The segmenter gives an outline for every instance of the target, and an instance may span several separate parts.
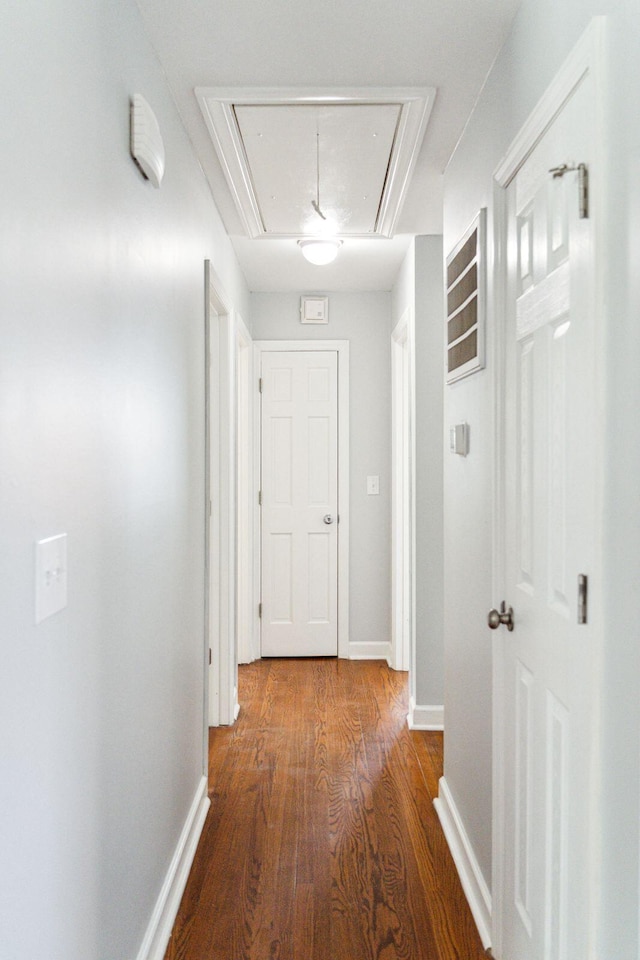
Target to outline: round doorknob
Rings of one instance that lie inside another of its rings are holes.
[[[489,628],[495,630],[501,625],[506,625],[509,632],[513,631],[514,627],[513,612],[512,606],[506,609],[506,604],[502,600],[500,611],[493,609],[489,611],[487,620]]]
[[[334,522],[334,518],[332,515],[328,514],[323,517],[323,522],[328,525],[333,523]]]

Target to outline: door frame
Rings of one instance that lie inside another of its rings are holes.
[[[233,307],[210,261],[206,259],[205,264],[205,508],[206,591],[205,608],[207,715],[208,726],[233,724],[239,709],[237,698],[236,589],[236,419],[235,319]]]
[[[605,16],[594,17],[495,169],[493,189],[494,241],[494,293],[496,322],[493,349],[493,399],[494,443],[492,584],[494,600],[505,597],[506,571],[505,555],[506,535],[505,495],[506,469],[506,398],[507,331],[510,315],[507,250],[508,224],[507,188],[539,141],[544,135],[584,76],[589,73],[594,77],[596,129],[594,137],[594,159],[589,179],[589,214],[594,220],[593,231],[596,303],[596,338],[602,340],[602,326],[597,319],[603,315],[604,291],[604,224],[599,202],[602,196],[604,119],[605,113],[604,67],[605,59]],[[505,695],[503,669],[503,651],[509,640],[505,631],[499,630],[492,637],[493,650],[492,783],[493,790],[492,829],[492,879],[491,942],[493,955],[502,957],[505,892],[505,855],[512,838],[505,836],[505,772],[504,755]]]
[[[237,555],[236,559],[237,581],[237,641],[238,663],[250,663],[260,655],[255,645],[257,615],[254,600],[254,474],[253,457],[254,453],[253,436],[254,432],[253,383],[253,341],[250,333],[239,314],[235,314],[235,321],[237,429],[236,433],[237,455]]]
[[[408,305],[391,335],[392,373],[392,626],[391,665],[394,670],[409,671],[412,701],[415,705],[414,677],[416,628],[415,599],[415,552],[416,548],[415,529],[415,382],[414,369],[415,359],[413,309]]]
[[[255,503],[253,541],[257,547],[254,551],[256,562],[254,573],[255,607],[257,611],[261,596],[261,518],[257,494],[261,487],[261,402],[259,388],[262,354],[268,352],[319,352],[336,351],[338,356],[338,505],[339,526],[338,547],[338,658],[350,659],[349,624],[349,340],[253,340],[254,360],[254,477]],[[256,636],[254,647],[260,656],[260,621],[256,620]]]

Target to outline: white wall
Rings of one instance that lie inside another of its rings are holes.
[[[640,19],[636,0],[524,0],[511,34],[495,64],[445,177],[445,251],[450,249],[481,206],[488,206],[489,268],[493,254],[493,170],[594,13],[607,15],[607,57],[610,81],[606,95],[608,116],[605,138],[608,152],[606,203],[608,273],[604,321],[606,334],[602,360],[609,386],[600,406],[606,419],[604,539],[606,637],[602,666],[602,703],[596,706],[602,716],[602,904],[599,955],[638,960],[639,797],[640,657],[636,595],[640,574],[640,516],[637,478],[640,472],[640,433],[628,423],[640,406],[640,292],[637,265],[640,260],[640,119],[636,93],[640,88]],[[491,471],[492,458],[491,365],[486,370],[446,390],[445,421],[467,420],[471,427],[471,452],[467,460],[445,459],[446,688],[447,744],[444,771],[486,880],[491,878],[490,818],[491,646],[485,624],[487,609],[502,598],[492,596],[490,579]],[[488,345],[491,358],[493,293],[490,286]]]
[[[350,642],[388,644],[391,636],[391,586],[390,563],[391,429],[390,334],[391,294],[378,292],[329,295],[329,325],[302,325],[299,319],[300,294],[253,293],[250,297],[254,339],[346,339],[350,342]],[[380,496],[367,496],[365,479],[369,475],[380,476]]]
[[[205,183],[177,116],[133,1],[59,0],[54,4],[8,1],[2,12],[0,132],[0,180],[3,195],[0,223],[0,523],[3,537],[0,559],[0,864],[0,955],[12,960],[131,960],[135,957],[203,769],[204,437],[203,260],[210,257],[245,319],[249,319],[249,297]],[[39,625],[34,625],[34,542],[63,531],[69,535],[69,607]],[[144,181],[128,154],[129,96],[140,91],[156,110],[165,142],[168,168],[160,191]]]
[[[420,708],[442,705],[444,696],[444,623],[443,544],[443,335],[443,285],[442,240],[441,236],[419,236],[412,241],[392,292],[392,330],[408,308],[414,315],[416,422],[416,531],[416,651],[415,676],[412,680],[412,692],[420,715]]]

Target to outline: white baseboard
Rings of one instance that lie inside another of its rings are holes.
[[[444,731],[444,705],[416,705],[412,699],[408,719],[408,725],[410,729],[432,731]]]
[[[199,784],[155,906],[140,949],[136,960],[163,960],[188,877],[210,803],[207,793],[207,779],[203,776]]]
[[[491,927],[492,905],[491,894],[485,881],[467,835],[461,818],[444,777],[439,780],[439,797],[433,802],[437,812],[465,894],[480,935],[484,949],[491,947]]]
[[[385,660],[389,662],[391,655],[391,646],[389,642],[379,641],[381,642],[351,641],[349,644],[349,659],[356,660],[367,660],[371,659],[378,660]]]

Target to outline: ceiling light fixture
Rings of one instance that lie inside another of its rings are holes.
[[[305,258],[309,262],[315,265],[325,265],[334,261],[343,241],[327,234],[335,233],[336,225],[333,217],[327,217],[320,206],[320,184],[319,179],[320,173],[319,162],[320,164],[319,129],[316,134],[316,198],[310,202],[314,211],[321,219],[319,230],[320,236],[310,237],[299,240],[298,243]]]
[[[303,255],[307,261],[315,265],[325,265],[334,261],[337,255],[338,251],[342,245],[342,241],[336,238],[312,237],[298,240],[298,244],[301,249]]]

